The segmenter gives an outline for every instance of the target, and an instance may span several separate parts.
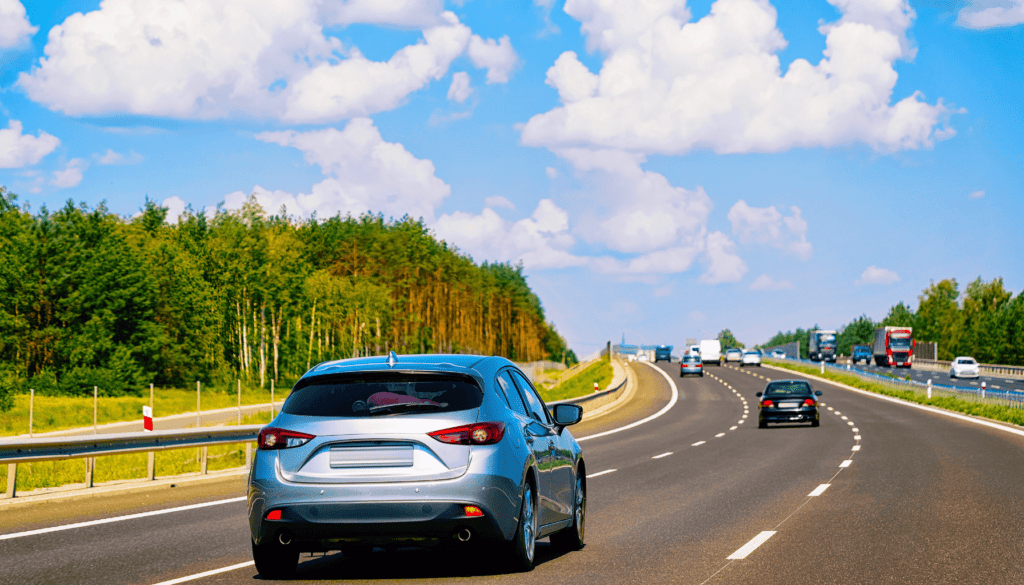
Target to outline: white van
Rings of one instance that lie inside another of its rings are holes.
[[[701,340],[699,346],[699,350],[702,362],[705,365],[709,364],[720,365],[721,353],[721,344],[719,340],[715,339],[709,340]]]

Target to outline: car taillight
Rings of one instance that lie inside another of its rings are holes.
[[[258,439],[258,448],[265,450],[273,450],[297,447],[305,444],[315,437],[314,435],[272,427],[265,427],[259,432]]]
[[[803,406],[808,406],[812,407],[817,405],[813,399],[805,399]]]
[[[762,407],[773,407],[774,405],[773,401],[771,400],[765,400],[761,403]]]
[[[484,422],[461,426],[428,433],[433,438],[441,442],[449,444],[474,445],[486,445],[498,443],[503,437],[505,426],[503,422]]]

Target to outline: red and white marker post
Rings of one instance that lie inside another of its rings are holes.
[[[598,382],[594,382],[594,392],[600,392]]]
[[[143,405],[144,431],[153,431],[153,418],[152,407]]]

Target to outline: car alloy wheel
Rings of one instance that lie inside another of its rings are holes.
[[[510,560],[512,570],[524,572],[531,571],[534,567],[534,562],[536,542],[537,522],[535,510],[536,506],[532,485],[528,482],[524,488],[523,499],[519,524],[512,544],[513,548]]]
[[[582,475],[578,475],[576,479],[573,514],[573,524],[560,531],[551,535],[550,539],[553,546],[560,549],[570,551],[579,550],[584,546],[586,514],[586,494]]]

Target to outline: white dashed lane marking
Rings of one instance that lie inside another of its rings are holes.
[[[717,438],[721,437],[725,435],[725,433],[720,433],[714,436]]]
[[[854,461],[850,460],[846,460],[842,462],[839,467],[844,468],[849,467],[852,463]]]
[[[777,532],[775,531],[763,531],[727,558],[729,560],[739,560],[745,558]]]
[[[700,441],[690,445],[693,446],[699,446],[706,443],[706,441]]]
[[[826,489],[830,487],[830,484],[821,484],[807,496],[812,497],[820,496]]]
[[[668,452],[658,455],[652,457],[652,459],[658,459],[669,456],[673,454],[673,452]]]
[[[591,478],[611,473],[617,471],[616,469],[608,469],[610,470],[606,470],[592,474],[586,476],[588,479]]]

